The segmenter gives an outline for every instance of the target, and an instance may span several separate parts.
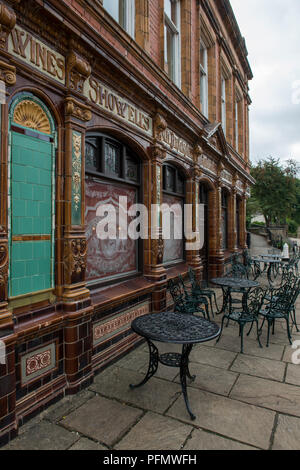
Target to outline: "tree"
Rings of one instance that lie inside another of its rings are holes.
[[[287,218],[291,218],[295,208],[296,200],[296,177],[298,170],[297,163],[292,160],[288,160],[286,168],[282,167],[277,159],[270,157],[266,160],[260,160],[257,165],[251,168],[251,174],[257,182],[252,189],[252,196],[249,202],[250,206],[253,197],[265,218],[267,226],[273,223],[278,224],[286,224]]]

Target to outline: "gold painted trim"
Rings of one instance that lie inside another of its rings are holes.
[[[15,308],[21,307],[40,302],[45,300],[49,300],[50,303],[54,303],[56,300],[56,296],[53,294],[54,290],[52,289],[47,289],[42,291],[24,294],[18,296],[12,297],[8,299],[8,309],[11,311]]]
[[[29,100],[23,100],[15,107],[13,118],[13,122],[24,127],[39,131],[47,134],[51,134],[51,127],[49,119],[43,109],[38,104],[33,101]]]
[[[22,241],[36,241],[51,240],[51,235],[16,235],[11,237],[13,242]]]

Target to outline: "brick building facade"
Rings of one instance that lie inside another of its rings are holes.
[[[251,102],[248,92],[248,82],[252,77],[245,44],[228,0],[45,0],[0,0],[0,83],[4,89],[1,95],[0,234],[0,338],[6,350],[5,364],[0,364],[0,436],[3,441],[13,437],[26,418],[66,394],[75,393],[92,381],[95,374],[137,344],[137,337],[130,329],[130,323],[136,316],[165,309],[169,301],[166,291],[167,280],[194,267],[198,277],[208,278],[225,273],[231,254],[241,252],[246,247],[245,206],[252,180],[249,174],[249,156],[248,109]],[[127,197],[127,201],[143,203],[150,210],[152,204],[171,203],[190,204],[194,207],[192,217],[194,227],[199,216],[196,204],[202,203],[205,243],[201,251],[186,251],[184,242],[162,240],[162,218],[158,214],[156,236],[142,240],[111,243],[97,239],[97,208],[104,202],[115,206],[118,197]]]

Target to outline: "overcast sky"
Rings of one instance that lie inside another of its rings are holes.
[[[251,98],[253,102],[250,108],[250,145],[251,159],[253,163],[261,158],[266,158],[271,155],[283,161],[292,158],[300,162],[300,0],[230,0],[242,34],[245,38],[249,55],[248,57],[254,76],[253,80],[249,82]]]

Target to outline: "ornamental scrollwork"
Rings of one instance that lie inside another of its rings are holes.
[[[73,154],[72,166],[73,168],[72,177],[73,197],[74,205],[76,212],[79,208],[81,199],[81,158],[82,138],[82,134],[73,133]]]
[[[87,244],[86,239],[82,238],[65,240],[65,258],[64,256],[66,277],[67,282],[71,283],[74,276],[74,274],[77,279],[80,274],[81,278],[85,271],[86,267],[87,248]]]
[[[0,49],[5,49],[7,48],[7,44],[8,36],[15,26],[16,22],[16,15],[14,11],[9,7],[3,3],[1,1],[0,6]]]
[[[2,287],[6,286],[8,278],[8,248],[6,243],[1,243],[0,246],[0,287]]]
[[[65,108],[65,112],[67,116],[71,116],[81,120],[87,122],[91,120],[92,116],[91,108],[88,106],[78,102],[78,101],[70,97],[66,98]]]

